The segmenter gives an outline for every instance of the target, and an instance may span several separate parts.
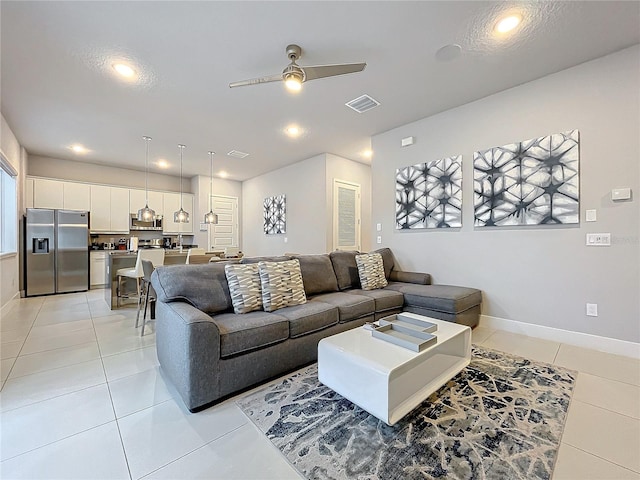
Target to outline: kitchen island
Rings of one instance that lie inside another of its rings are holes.
[[[116,272],[122,268],[134,268],[137,257],[137,253],[128,251],[114,250],[108,253],[105,272],[105,299],[111,310],[117,309],[117,300],[116,295],[117,281]],[[164,265],[186,264],[187,251],[171,250],[165,250],[165,256]],[[135,280],[130,278],[125,277],[122,282],[122,286],[125,291],[136,292]],[[134,299],[121,299],[122,305],[130,305]]]

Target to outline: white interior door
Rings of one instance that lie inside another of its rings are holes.
[[[340,180],[334,178],[333,199],[333,250],[360,250],[361,246],[361,204],[360,185],[353,183]]]
[[[211,251],[220,251],[225,249],[225,247],[238,247],[238,198],[218,195],[214,195],[211,197],[213,204],[213,210],[218,216],[218,224],[210,225],[209,232],[209,246]]]

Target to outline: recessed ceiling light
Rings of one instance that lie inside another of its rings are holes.
[[[366,158],[371,158],[373,154],[373,151],[371,149],[367,149],[362,152],[362,156]]]
[[[114,70],[123,77],[127,79],[133,79],[136,77],[136,73],[134,69],[130,66],[126,64],[122,63],[116,63],[112,65]]]
[[[74,153],[81,154],[87,153],[88,151],[85,147],[79,144],[74,144],[69,147]]]
[[[509,32],[516,28],[522,20],[522,16],[518,14],[512,14],[514,15],[509,15],[501,19],[496,23],[495,30],[497,33],[501,34]]]
[[[169,163],[165,160],[163,159],[159,159],[156,164],[160,168],[165,169],[169,167]]]
[[[226,178],[228,175],[229,174],[225,171],[220,171],[218,175],[218,176],[222,178]]]
[[[296,125],[290,125],[285,129],[285,133],[289,136],[294,138],[299,136],[302,132],[302,129]]]

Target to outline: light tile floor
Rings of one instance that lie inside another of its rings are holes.
[[[141,339],[135,325],[135,308],[110,311],[99,289],[85,293],[22,299],[0,319],[1,360],[0,425],[0,479],[40,478],[173,479],[299,479],[299,475],[231,400],[222,403],[197,414],[190,414],[160,373],[155,352],[155,336],[152,323],[147,328],[148,335]],[[579,371],[553,479],[640,479],[640,361],[478,326],[473,332],[474,343]]]

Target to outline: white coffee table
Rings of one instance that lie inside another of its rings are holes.
[[[404,314],[437,324],[437,343],[418,353],[372,336],[372,332],[360,327],[322,339],[318,347],[318,375],[320,382],[386,423],[393,425],[469,364],[471,353],[471,329],[466,326],[413,314]]]

